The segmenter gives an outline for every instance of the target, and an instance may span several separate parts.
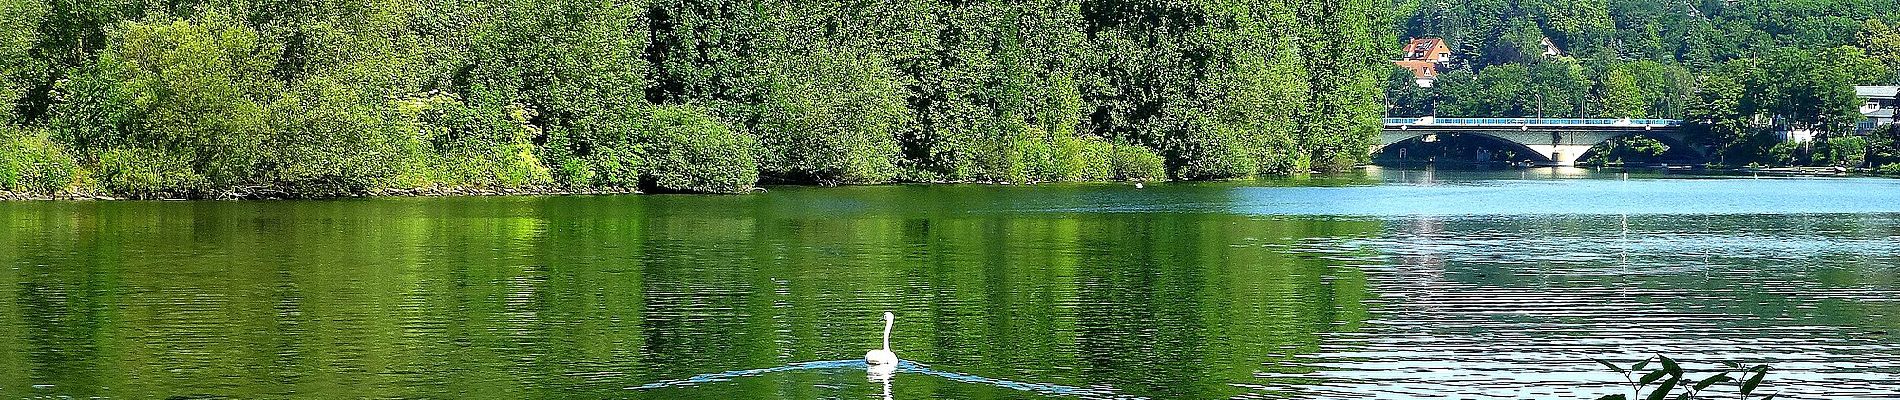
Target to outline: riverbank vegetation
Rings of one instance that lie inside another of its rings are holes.
[[[1407,37],[1444,37],[1454,54],[1451,70],[1440,73],[1432,88],[1417,88],[1409,71],[1393,69],[1386,85],[1394,116],[1437,115],[1471,117],[1682,118],[1702,142],[1664,145],[1709,147],[1719,164],[1880,166],[1900,162],[1900,137],[1891,129],[1855,129],[1862,116],[1853,85],[1900,85],[1900,4],[1892,0],[1807,0],[1669,1],[1651,0],[1464,0],[1447,2],[1402,1],[1402,29]],[[1661,154],[1653,142],[1611,143],[1609,146]],[[1782,139],[1786,133],[1813,134],[1816,140],[1800,145]]]
[[[94,193],[133,197],[302,197],[447,190],[744,192],[759,182],[830,184],[962,181],[1017,182],[1093,180],[1214,179],[1349,167],[1362,162],[1376,132],[1385,59],[1396,37],[1392,10],[1384,2],[1320,0],[1139,2],[1082,0],[992,1],[786,2],[727,0],[424,2],[409,0],[330,0],[183,2],[0,0],[0,191],[31,194]]]

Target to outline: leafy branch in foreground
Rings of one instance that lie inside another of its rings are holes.
[[[1766,365],[1751,366],[1732,362],[1723,362],[1725,368],[1717,374],[1699,379],[1691,379],[1686,376],[1687,372],[1674,360],[1662,355],[1658,355],[1638,362],[1627,368],[1599,359],[1592,360],[1624,376],[1631,391],[1630,395],[1616,394],[1603,396],[1597,400],[1622,400],[1637,399],[1660,400],[1665,399],[1688,400],[1701,398],[1705,391],[1718,384],[1733,384],[1738,386],[1738,398],[1743,400],[1756,399],[1753,395],[1763,381],[1770,367]],[[1775,399],[1776,393],[1757,398],[1761,400]],[[1645,370],[1653,364],[1661,367],[1653,370]]]

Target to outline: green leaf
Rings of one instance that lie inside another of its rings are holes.
[[[1746,396],[1753,392],[1760,384],[1765,377],[1766,371],[1765,366],[1761,366],[1750,370],[1755,372],[1755,374],[1742,383],[1740,391],[1743,396]]]
[[[1668,372],[1671,376],[1680,377],[1685,373],[1676,361],[1665,356],[1659,356],[1659,358],[1663,366],[1663,370]]]
[[[1603,360],[1593,358],[1592,360],[1618,373],[1627,373],[1627,371],[1622,368],[1618,366]]]
[[[1675,386],[1681,381],[1677,378],[1671,378],[1663,383],[1651,392],[1647,399],[1650,400],[1662,400],[1666,398],[1668,394],[1675,390]]]
[[[1656,370],[1642,376],[1638,384],[1646,386],[1660,379],[1666,375],[1666,371]]]
[[[1614,394],[1612,395],[1607,395],[1599,398],[1596,400],[1628,400],[1627,396],[1620,394]]]
[[[1724,382],[1733,380],[1733,378],[1729,377],[1729,373],[1725,372],[1724,373],[1706,378],[1702,379],[1693,386],[1696,391],[1701,391],[1711,386],[1716,383]]]
[[[1722,361],[1722,364],[1727,367],[1733,369],[1741,369],[1744,367],[1740,364],[1732,361]]]
[[[1633,365],[1629,370],[1632,371],[1640,371],[1644,369],[1653,359],[1653,358],[1643,360]]]
[[[1777,397],[1778,393],[1776,394],[1771,394],[1762,398],[1762,399],[1759,400],[1771,400]]]

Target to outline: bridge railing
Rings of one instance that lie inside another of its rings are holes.
[[[1619,119],[1597,118],[1441,118],[1421,117],[1419,118],[1384,118],[1385,125],[1469,126],[1496,126],[1519,125],[1553,126],[1680,126],[1682,121],[1670,119]]]

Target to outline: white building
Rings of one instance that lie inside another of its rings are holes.
[[[1555,44],[1553,40],[1548,37],[1543,37],[1540,42],[1540,45],[1544,47],[1543,56],[1548,57],[1559,57],[1564,55],[1564,52]]]
[[[1857,127],[1856,133],[1865,133],[1883,125],[1894,123],[1897,103],[1900,103],[1900,86],[1856,86],[1855,91],[1862,103],[1860,111],[1866,118]]]

